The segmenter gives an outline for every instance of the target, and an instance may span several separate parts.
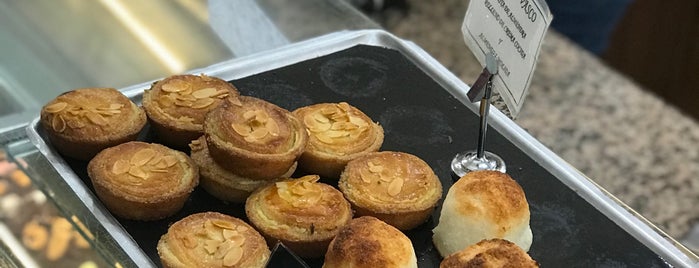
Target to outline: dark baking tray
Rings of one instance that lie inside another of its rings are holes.
[[[360,45],[334,53],[232,81],[242,94],[262,98],[289,110],[314,103],[345,101],[357,107],[383,126],[386,134],[382,150],[404,151],[419,156],[427,162],[441,179],[445,192],[452,183],[454,178],[449,168],[452,157],[458,152],[475,147],[479,122],[477,116],[397,50],[365,45]],[[488,133],[487,148],[506,159],[509,174],[523,187],[530,205],[533,241],[529,254],[544,267],[668,267],[667,263],[656,254],[606,217],[513,144],[492,128]],[[237,204],[226,204],[217,200],[198,188],[178,214],[160,221],[146,222],[117,219],[155,264],[160,264],[155,244],[171,223],[193,213],[208,211],[217,211],[245,219],[244,206]],[[431,229],[437,224],[439,206],[429,221],[416,229],[406,233],[413,243],[420,267],[438,267],[441,258],[431,243]],[[79,177],[92,189],[85,171],[86,163],[69,160],[69,164]],[[306,259],[310,267],[320,267],[323,259]],[[157,137],[146,136],[146,140],[157,141]]]

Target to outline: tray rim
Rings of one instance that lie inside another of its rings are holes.
[[[185,73],[196,74],[203,73],[227,80],[238,79],[340,51],[358,45],[366,45],[383,47],[399,51],[475,114],[478,110],[478,103],[470,103],[466,95],[470,87],[453,74],[425,51],[413,42],[401,39],[383,30],[358,30],[336,32],[274,49],[217,63],[203,68],[191,70]],[[493,128],[604,215],[658,255],[670,265],[682,267],[694,267],[699,265],[699,257],[593,181],[537,140],[496,108],[491,106],[489,123]],[[139,267],[155,265],[113,216],[103,207],[98,199],[45,139],[41,133],[38,115],[26,127],[27,137],[62,176],[71,189],[86,206],[125,252]],[[128,97],[139,101],[143,90],[149,87],[157,79],[119,89]]]

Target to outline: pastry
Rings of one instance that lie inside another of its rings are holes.
[[[516,244],[527,252],[532,242],[532,233],[529,225],[530,217],[529,207],[523,189],[509,175],[496,171],[475,171],[468,173],[459,179],[449,190],[444,200],[439,219],[439,223],[433,231],[433,243],[443,257],[450,255],[484,239],[500,238],[508,240]]]
[[[440,263],[440,268],[459,268],[463,267],[484,268],[503,268],[507,267],[530,268],[534,268],[539,267],[538,263],[519,247],[511,242],[501,239],[482,240],[481,241],[462,250],[448,256]]]
[[[255,190],[265,185],[291,176],[296,169],[296,163],[284,174],[277,179],[267,180],[256,180],[240,176],[219,166],[211,157],[206,143],[206,139],[203,136],[198,139],[194,140],[190,143],[191,153],[190,155],[195,164],[199,167],[200,175],[200,185],[210,194],[220,200],[227,202],[244,203],[249,195]]]
[[[234,86],[227,82],[218,78],[205,75],[192,75],[187,74],[171,76],[156,82],[143,94],[143,105],[150,121],[153,130],[160,142],[168,146],[178,149],[186,148],[189,143],[203,134],[203,124],[206,114],[220,104],[225,97],[232,96],[238,96],[239,92]]]
[[[308,138],[305,128],[299,120],[286,110],[266,101],[252,97],[242,96],[228,98],[218,107],[210,112],[206,118],[204,126],[208,148],[211,156],[221,167],[241,176],[253,179],[275,179],[285,174],[296,161],[305,148]]]
[[[109,88],[85,88],[66,92],[46,104],[41,110],[40,123],[56,150],[66,156],[81,160],[89,160],[103,149],[136,139],[146,122],[146,116],[143,110],[134,104],[131,100],[115,89]]]
[[[310,175],[297,179],[290,179],[274,183],[257,190],[247,199],[245,209],[250,222],[265,236],[270,244],[280,241],[299,256],[304,257],[320,257],[327,250],[327,246],[340,229],[350,221],[352,217],[351,207],[338,190],[329,185],[316,182],[320,178],[316,175]]]
[[[348,225],[344,227],[332,241],[329,246],[325,257],[324,268],[373,268],[377,267],[390,268],[417,267],[417,259],[411,241],[401,232],[394,227],[370,216],[364,216],[352,220]]]
[[[321,103],[303,107],[293,111],[294,115],[303,122],[309,133],[308,145],[299,160],[301,168],[312,174],[317,174],[323,177],[338,179],[347,162],[367,153],[378,151],[383,142],[384,136],[383,128],[379,124],[375,123],[361,111],[345,102],[339,103]]]
[[[157,249],[163,267],[224,267],[259,268],[264,267],[270,255],[270,251],[261,235],[253,228],[243,221],[234,217],[215,212],[204,212],[187,216],[171,225],[166,233],[158,240]]]
[[[350,202],[359,216],[373,216],[401,230],[408,230],[416,227],[426,221],[441,197],[442,191],[441,183],[428,164],[416,156],[406,153],[386,151],[367,154],[349,162],[343,172],[339,181],[339,188]]]
[[[137,220],[157,220],[171,215],[180,210],[198,182],[199,178],[198,168],[186,154],[158,144],[152,144],[134,141],[115,146],[104,150],[88,163],[88,173],[97,195],[112,213],[123,218]]]

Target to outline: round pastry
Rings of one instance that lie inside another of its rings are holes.
[[[187,216],[171,225],[166,233],[159,240],[157,248],[163,267],[239,267],[250,268],[265,267],[266,263],[270,256],[270,251],[261,235],[253,228],[243,221],[234,217],[215,212],[204,212]]]
[[[245,209],[249,220],[267,239],[270,245],[280,241],[299,256],[304,257],[320,257],[327,249],[329,243],[339,230],[351,220],[352,216],[351,206],[338,190],[329,185],[317,182],[319,175],[309,175],[298,179],[290,179],[268,185],[257,190],[247,199]]]
[[[376,267],[389,268],[417,267],[417,259],[411,242],[408,237],[394,227],[370,216],[364,216],[352,220],[348,225],[341,229],[335,238],[331,242],[325,255],[324,268],[372,268]]]
[[[88,163],[88,173],[97,195],[112,213],[123,218],[137,220],[157,220],[171,215],[180,210],[198,182],[199,176],[197,167],[188,156],[183,153],[158,144],[152,144],[134,141],[129,142],[105,149]]]
[[[102,150],[109,147],[129,141],[135,140],[146,123],[146,116],[142,109],[135,105],[131,100],[115,89],[111,88],[85,88],[66,92],[46,104],[41,111],[40,124],[46,132],[49,139],[58,152],[66,156],[81,160],[89,160]]]
[[[459,179],[449,190],[444,200],[438,224],[433,231],[433,241],[440,254],[444,257],[450,255],[484,239],[502,238],[513,242],[527,252],[532,242],[532,233],[529,225],[530,213],[527,201],[523,189],[509,175],[496,171],[475,171],[468,173]]]
[[[325,177],[338,179],[347,162],[367,153],[378,151],[383,142],[384,136],[383,128],[358,109],[344,102],[339,103],[320,103],[296,109],[293,113],[302,122],[309,131],[309,140],[306,148],[299,160],[300,167],[312,174],[317,174]]]
[[[204,126],[208,148],[211,156],[220,166],[241,176],[253,179],[275,179],[286,173],[302,153],[306,145],[308,138],[305,128],[299,120],[286,110],[266,101],[252,97],[241,96],[237,98],[228,98],[217,108],[211,111],[206,118]]]
[[[367,154],[349,162],[342,174],[339,183],[339,187],[351,204],[357,215],[362,216],[366,215],[376,217],[387,223],[392,225],[401,230],[408,230],[416,227],[426,221],[441,197],[442,191],[441,183],[427,163],[415,156],[407,153],[386,151]]]
[[[186,148],[189,143],[203,134],[203,124],[206,114],[217,106],[228,96],[238,96],[239,92],[233,85],[221,79],[204,75],[192,75],[187,74],[171,76],[154,83],[150,89],[144,91],[143,98],[143,105],[150,121],[153,130],[160,142],[171,147],[179,149]]]
[[[462,250],[448,256],[440,263],[440,268],[459,268],[463,267],[486,268],[499,268],[510,267],[533,268],[539,267],[538,263],[519,247],[513,243],[502,239],[490,239],[481,241]]]
[[[265,185],[291,176],[297,168],[295,163],[290,169],[278,179],[266,180],[257,180],[243,177],[233,173],[220,167],[210,156],[205,137],[201,136],[198,140],[194,140],[190,143],[191,153],[191,158],[199,168],[200,174],[200,185],[211,195],[223,201],[227,202],[244,203],[250,194],[255,190]]]

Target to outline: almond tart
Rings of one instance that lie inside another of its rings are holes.
[[[210,156],[205,137],[201,136],[198,140],[194,140],[190,143],[191,153],[190,155],[192,159],[199,168],[200,176],[200,185],[210,194],[220,200],[225,202],[244,203],[250,194],[257,189],[265,185],[285,178],[289,178],[295,171],[297,165],[295,164],[284,174],[279,178],[268,180],[256,180],[240,176],[219,166]]]
[[[140,220],[155,220],[164,218],[173,214],[180,210],[198,182],[199,178],[198,168],[187,155],[159,144],[155,144],[133,141],[105,149],[89,162],[87,170],[96,194],[108,209],[114,214],[125,219]]]
[[[217,106],[228,96],[238,96],[239,92],[233,85],[221,79],[204,75],[192,75],[187,74],[171,76],[156,82],[143,94],[143,105],[159,142],[171,147],[178,149],[186,148],[189,143],[203,134],[203,125],[206,114]]]
[[[534,268],[539,267],[539,264],[531,258],[528,254],[515,244],[509,241],[501,239],[491,239],[489,240],[483,240],[462,250],[448,256],[440,263],[440,268],[460,268],[464,267],[483,268],[517,267],[520,268]]]
[[[46,132],[49,139],[58,152],[66,156],[81,160],[89,160],[105,148],[136,139],[146,122],[146,115],[142,109],[136,105],[132,101],[117,90],[112,88],[84,88],[70,91],[62,94],[49,102],[41,109],[40,124]]]
[[[417,268],[417,259],[410,239],[403,233],[392,226],[378,219],[368,216],[364,216],[352,220],[349,224],[342,228],[338,234],[331,242],[325,255],[325,261],[322,268],[373,268],[377,267],[388,268]]]
[[[280,241],[299,256],[304,257],[320,257],[327,249],[329,243],[342,227],[350,221],[352,217],[351,207],[338,190],[329,185],[317,182],[319,175],[309,175],[298,179],[290,179],[274,183],[257,190],[247,199],[245,208],[248,219],[266,238],[270,245]]]
[[[294,115],[303,122],[309,133],[308,145],[299,160],[301,168],[312,174],[317,174],[323,177],[338,179],[347,162],[367,153],[378,151],[383,142],[384,136],[383,128],[361,111],[345,102],[338,103],[321,103],[303,107],[293,111]]]
[[[265,266],[270,255],[270,251],[263,237],[253,228],[243,221],[234,217],[215,212],[204,212],[188,216],[172,224],[164,235],[158,240],[157,250],[164,268],[177,267],[223,267],[260,268]]]
[[[339,188],[352,205],[355,212],[358,216],[373,216],[401,230],[408,230],[416,227],[426,221],[441,197],[442,191],[441,183],[428,164],[416,156],[406,153],[385,151],[367,154],[349,162],[343,172],[339,181]]]
[[[218,107],[210,112],[206,118],[204,128],[208,147],[211,157],[223,168],[241,176],[253,179],[271,179],[278,178],[287,172],[302,153],[307,143],[308,137],[306,131],[301,122],[288,111],[264,100],[246,96],[228,98]]]

